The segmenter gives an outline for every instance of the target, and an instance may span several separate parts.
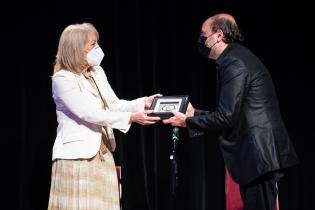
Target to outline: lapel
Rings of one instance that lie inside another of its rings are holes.
[[[217,104],[219,102],[221,87],[221,80],[220,73],[220,69],[217,65],[216,70],[217,68],[216,77],[216,100]]]
[[[106,89],[106,85],[105,87],[104,81],[102,81],[100,77],[96,71],[91,71],[91,73],[98,88],[100,93],[100,95],[102,99],[105,104],[105,106],[107,106],[107,102],[106,102],[108,97],[107,95],[108,91]]]
[[[82,73],[79,77],[79,81],[82,87],[87,90],[89,91],[96,96],[98,96],[97,90],[94,88],[92,86],[88,80],[87,80],[83,74]]]

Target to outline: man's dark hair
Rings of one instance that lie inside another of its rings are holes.
[[[239,29],[236,23],[232,21],[227,18],[221,17],[214,17],[213,20],[211,27],[211,29],[214,33],[215,32],[219,29],[221,29],[223,32],[224,36],[223,41],[226,43],[231,43],[236,41],[240,42],[244,40],[244,38]]]

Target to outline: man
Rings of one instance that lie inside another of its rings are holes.
[[[188,128],[188,132],[191,137],[199,136],[208,131],[220,131],[219,142],[226,166],[234,181],[238,182],[245,210],[274,210],[276,206],[277,194],[277,183],[283,175],[283,169],[298,163],[299,161],[288,135],[280,114],[278,102],[273,83],[269,73],[261,61],[249,50],[237,42],[242,41],[243,38],[233,17],[228,14],[218,14],[209,18],[203,23],[201,34],[198,41],[200,54],[216,61],[217,66],[218,102],[216,110],[212,112],[194,109],[190,103],[186,114],[173,111],[174,117],[163,121],[166,124]]]

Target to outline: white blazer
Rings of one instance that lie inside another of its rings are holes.
[[[118,129],[126,134],[130,127],[129,121],[132,112],[136,112],[144,110],[145,97],[139,98],[131,101],[121,100],[117,98],[109,83],[102,67],[96,66],[91,72],[100,91],[102,97],[107,103],[109,110],[104,110],[102,100],[98,97],[98,93],[84,76],[76,74],[66,70],[61,70],[54,75],[52,79],[52,92],[54,101],[56,105],[56,111],[58,124],[57,133],[53,149],[52,159],[67,159],[90,158],[96,155],[100,147],[102,131],[102,126]]]

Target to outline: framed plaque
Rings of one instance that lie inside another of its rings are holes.
[[[176,111],[180,112],[185,113],[187,109],[189,103],[189,99],[187,95],[181,95],[177,96],[165,96],[155,97],[151,105],[150,110],[154,110],[153,111],[149,116],[157,116],[161,118],[163,121],[163,119],[167,119],[173,116],[172,111]]]

